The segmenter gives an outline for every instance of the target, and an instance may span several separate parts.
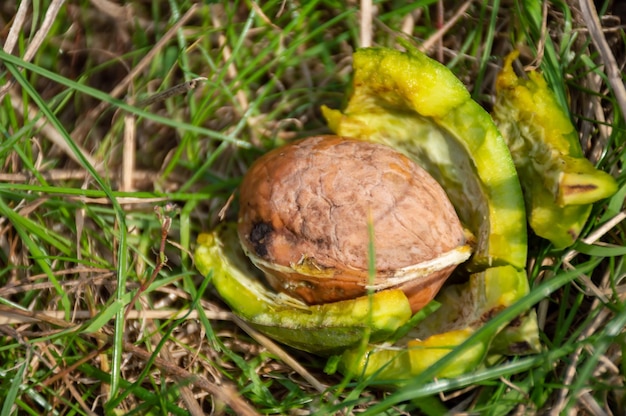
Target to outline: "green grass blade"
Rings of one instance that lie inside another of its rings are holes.
[[[0,416],[8,416],[12,414],[12,409],[14,405],[20,389],[22,385],[23,379],[24,374],[27,367],[27,363],[25,360],[18,368],[13,378],[9,387],[6,391],[6,395],[0,412]]]

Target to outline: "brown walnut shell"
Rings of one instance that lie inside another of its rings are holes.
[[[239,237],[246,254],[265,274],[269,283],[274,289],[298,298],[309,304],[318,304],[350,299],[366,294],[369,289],[378,290],[401,288],[406,294],[415,312],[431,301],[457,265],[467,259],[470,254],[464,230],[449,199],[439,184],[423,169],[406,156],[384,145],[336,136],[315,136],[273,150],[256,161],[246,174],[240,188]],[[370,241],[373,241],[375,276],[370,272]]]

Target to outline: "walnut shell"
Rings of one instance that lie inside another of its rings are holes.
[[[426,171],[404,155],[384,145],[336,136],[315,136],[273,150],[256,161],[246,174],[240,188],[239,237],[245,252],[264,273],[274,289],[298,298],[309,304],[318,304],[350,299],[366,294],[369,289],[378,290],[401,288],[406,294],[415,312],[431,301],[457,264],[467,260],[470,254],[464,230],[444,190]],[[373,241],[375,276],[370,273],[370,241]]]

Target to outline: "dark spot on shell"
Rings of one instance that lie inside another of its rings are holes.
[[[316,245],[318,246],[327,248],[331,246],[331,241],[329,237],[327,236],[323,238],[317,238],[315,241]]]
[[[271,223],[263,222],[259,222],[254,224],[250,232],[249,239],[257,255],[261,257],[267,257],[268,253],[267,245],[269,241],[272,232],[274,231]]]

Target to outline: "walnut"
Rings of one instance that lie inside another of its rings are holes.
[[[265,274],[269,283],[274,289],[300,299],[309,304],[318,304],[350,299],[364,295],[370,290],[402,289],[409,299],[413,311],[419,310],[433,298],[457,265],[469,257],[470,249],[466,242],[466,235],[453,206],[441,186],[422,168],[401,153],[381,144],[335,136],[315,136],[273,150],[254,162],[241,183],[238,231],[242,246],[249,257]],[[376,255],[371,259],[370,245]]]

